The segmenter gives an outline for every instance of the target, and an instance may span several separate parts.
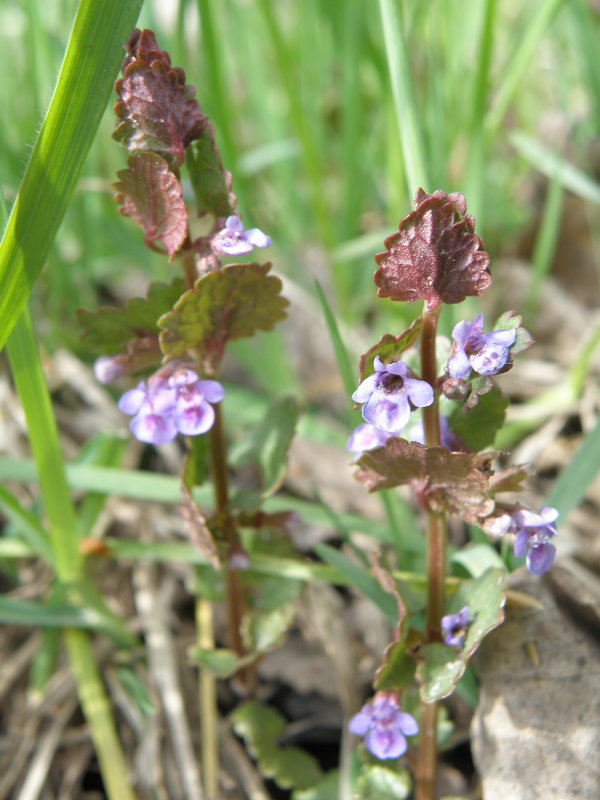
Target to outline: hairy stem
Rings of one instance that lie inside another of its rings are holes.
[[[445,515],[429,513],[427,520],[427,597],[426,642],[435,642],[441,639],[440,622],[444,607],[445,595],[447,530]],[[434,387],[434,403],[423,410],[425,441],[427,446],[440,446],[439,399],[436,387],[437,374],[436,353],[436,333],[440,307],[432,312],[424,310],[422,318],[421,357],[421,377]],[[437,703],[421,703],[420,743],[416,771],[416,800],[433,800],[435,788],[437,765],[436,731],[437,727]]]

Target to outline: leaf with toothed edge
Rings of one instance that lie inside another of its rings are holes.
[[[481,240],[474,232],[475,221],[466,211],[464,196],[458,193],[447,194],[439,190],[430,195],[419,189],[416,195],[415,210],[401,220],[398,232],[385,239],[386,251],[375,256],[378,267],[374,276],[379,296],[399,301],[412,301],[424,299],[429,310],[433,310],[441,303],[459,303],[468,296],[479,296],[489,286],[491,279],[488,269],[489,257],[481,248]]]
[[[190,349],[201,355],[207,372],[215,371],[221,359],[227,341],[251,336],[258,330],[268,331],[279,321],[285,318],[288,301],[280,295],[282,285],[280,279],[268,274],[271,264],[250,263],[246,264],[231,264],[202,276],[195,282],[194,287],[183,295],[171,311],[161,317],[158,323],[161,329],[160,342],[165,357],[169,359],[180,356]]]
[[[419,334],[421,325],[421,317],[418,317],[407,329],[397,336],[387,333],[383,335],[376,344],[359,357],[359,383],[374,372],[374,360],[377,355],[384,363],[400,354],[412,346],[415,342]]]
[[[156,250],[154,242],[158,242],[163,245],[170,258],[179,250],[185,239],[188,231],[188,214],[186,205],[183,199],[181,185],[165,160],[158,155],[147,152],[132,154],[128,160],[128,168],[117,173],[120,180],[113,185],[117,192],[114,199],[121,204],[118,209],[119,213],[129,217],[143,229],[145,245]]]

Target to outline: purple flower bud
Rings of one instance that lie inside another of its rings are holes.
[[[347,442],[347,448],[351,453],[359,454],[366,450],[369,450],[379,446],[384,446],[390,435],[384,431],[368,423],[361,423],[352,433]]]
[[[511,515],[512,522],[511,529],[516,533],[514,545],[514,553],[516,557],[526,557],[526,566],[532,574],[539,575],[549,570],[555,560],[556,548],[550,541],[557,533],[554,523],[560,514],[554,507],[543,507],[538,515],[525,509],[520,509]]]
[[[123,363],[123,355],[115,356],[100,356],[95,362],[93,368],[96,379],[101,383],[109,383],[125,375],[127,371]]]
[[[151,377],[147,383],[143,381],[120,397],[118,405],[121,411],[134,416],[130,422],[130,428],[136,438],[141,441],[156,444],[163,444],[174,439],[177,434],[196,435],[207,432],[213,425],[215,415],[211,403],[219,402],[224,396],[223,387],[215,380],[200,380],[195,372],[189,369],[179,369],[169,377],[158,374]]]
[[[385,759],[398,758],[406,752],[407,748],[406,736],[415,735],[418,731],[418,725],[413,716],[401,710],[396,693],[384,691],[376,694],[371,701],[364,705],[360,711],[349,720],[349,730],[354,734],[365,737],[365,745],[369,751],[379,759]]]
[[[466,634],[467,625],[472,621],[468,606],[464,606],[460,611],[454,614],[443,616],[441,620],[441,627],[444,643],[451,646],[462,647]]]
[[[492,375],[500,372],[508,360],[510,346],[515,343],[516,333],[514,329],[492,331],[486,334],[483,333],[483,314],[478,314],[473,322],[461,321],[454,327],[452,335],[454,340],[447,365],[448,372],[452,378],[468,378],[472,369],[480,375]]]
[[[265,248],[271,245],[271,238],[258,229],[254,228],[247,230],[243,230],[243,225],[239,217],[234,214],[226,218],[225,227],[212,238],[211,246],[214,251],[219,254],[236,256],[248,254],[252,251],[253,247]]]
[[[353,401],[363,404],[362,415],[365,421],[390,434],[399,434],[408,422],[412,408],[431,405],[434,398],[433,389],[427,382],[410,377],[411,374],[407,365],[401,361],[384,364],[378,355],[374,361],[375,372],[366,378],[358,387],[352,396]]]

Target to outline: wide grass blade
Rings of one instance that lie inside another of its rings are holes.
[[[566,517],[581,501],[588,487],[600,470],[600,417],[594,427],[585,437],[582,443],[560,475],[553,486],[545,503],[558,509],[562,518]]]
[[[135,23],[143,0],[82,0],[79,6],[56,87],[47,114],[36,141],[0,247],[0,348],[4,345],[44,264],[63,217],[104,111],[123,55],[122,47]]]

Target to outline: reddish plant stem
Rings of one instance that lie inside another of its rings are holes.
[[[445,597],[446,555],[447,531],[445,514],[429,514],[427,520],[427,596],[426,643],[439,642],[441,638],[440,620],[443,613]],[[434,387],[434,403],[423,410],[425,441],[427,446],[440,446],[439,398],[436,386],[437,374],[436,351],[436,340],[437,324],[441,307],[433,311],[423,310],[421,336],[421,377]],[[437,718],[438,704],[421,702],[420,743],[416,769],[416,783],[415,800],[434,800],[437,766]]]
[[[240,629],[243,611],[243,596],[237,571],[229,568],[227,556],[238,543],[237,531],[229,510],[229,485],[222,417],[220,406],[214,405],[215,417],[214,423],[210,431],[210,448],[211,470],[215,497],[216,513],[216,526],[226,545],[226,555],[223,568],[225,574],[228,620],[228,637],[231,648],[239,655],[244,655],[244,650]]]

